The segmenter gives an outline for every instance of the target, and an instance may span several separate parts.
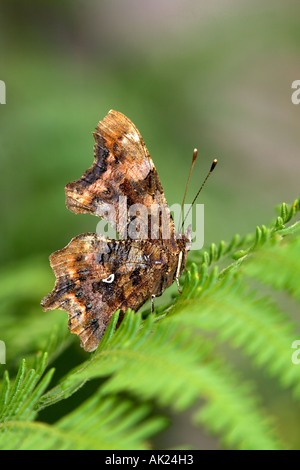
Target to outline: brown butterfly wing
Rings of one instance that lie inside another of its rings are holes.
[[[149,153],[139,132],[133,123],[121,113],[111,110],[104,119],[99,122],[94,135],[95,140],[94,153],[94,163],[79,180],[69,183],[66,187],[66,203],[68,208],[75,213],[90,213],[103,218],[109,222],[112,227],[117,229],[122,238],[124,231],[129,222],[127,215],[129,207],[135,204],[141,204],[150,211],[153,204],[163,207],[167,206],[165,196],[155,168]],[[170,218],[171,232],[174,232],[173,222]],[[125,205],[120,204],[120,197],[124,197]]]
[[[165,253],[157,246],[146,240],[113,240],[91,233],[76,236],[65,248],[54,253],[50,257],[51,266],[56,276],[56,282],[53,291],[44,298],[41,303],[44,310],[59,309],[67,311],[69,315],[69,328],[71,332],[78,335],[85,350],[90,352],[96,349],[115,311],[120,309],[122,314],[129,308],[136,311],[154,294],[159,295],[173,280],[176,264],[170,274],[170,261]]]

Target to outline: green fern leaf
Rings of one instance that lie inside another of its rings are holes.
[[[300,299],[300,236],[293,238],[287,243],[285,238],[279,243],[265,248],[257,253],[255,253],[243,267],[243,272],[249,276],[257,278],[262,282],[270,285],[276,289],[282,289],[286,290],[297,299]]]
[[[195,413],[195,419],[205,423],[213,431],[218,431],[227,436],[227,444],[237,448],[278,448],[279,444],[273,432],[271,425],[261,411],[248,386],[242,386],[233,372],[211,353],[211,345],[206,339],[192,336],[188,330],[162,321],[154,322],[155,317],[151,315],[142,323],[140,314],[128,312],[120,327],[105,345],[101,345],[91,359],[67,375],[58,386],[48,392],[40,402],[41,408],[68,396],[74,388],[88,380],[98,377],[110,377],[102,387],[102,393],[113,394],[126,391],[143,400],[155,399],[160,406],[173,408],[177,412],[187,409],[205,397],[207,403],[202,410]],[[206,417],[214,416],[213,423]]]
[[[76,409],[53,425],[40,422],[12,421],[0,424],[1,449],[62,450],[87,450],[132,449],[148,449],[147,439],[159,432],[166,426],[166,419],[149,417],[150,407],[146,405],[137,406],[127,400],[121,399],[117,396],[111,397],[104,397],[98,392]]]
[[[0,394],[1,398],[0,403],[0,422],[4,423],[8,421],[17,420],[30,420],[34,419],[36,415],[35,406],[49,384],[55,369],[50,369],[41,380],[47,364],[47,354],[48,353],[37,355],[35,368],[28,370],[27,369],[25,360],[21,361],[19,369],[13,385],[11,386],[7,371],[5,374],[2,386],[3,390]]]

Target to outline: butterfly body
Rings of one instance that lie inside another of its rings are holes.
[[[128,308],[136,311],[150,298],[160,296],[166,288],[179,278],[185,266],[187,255],[190,245],[190,238],[188,234],[177,237],[173,221],[155,168],[141,136],[132,122],[122,114],[112,110],[98,125],[94,134],[95,142],[94,150],[95,162],[79,180],[69,183],[66,187],[66,206],[75,213],[90,213],[103,218],[118,231],[120,239],[112,239],[93,233],[86,233],[73,238],[68,245],[50,256],[51,266],[56,276],[56,282],[53,291],[42,300],[42,306],[45,311],[56,308],[68,311],[70,331],[78,335],[85,350],[92,351],[96,349],[115,311],[120,309],[121,318]]]

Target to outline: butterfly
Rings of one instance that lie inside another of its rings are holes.
[[[108,326],[115,311],[120,310],[120,322],[128,308],[136,312],[149,299],[153,300],[176,280],[179,289],[179,279],[186,265],[187,255],[191,245],[191,235],[189,230],[184,233],[177,234],[157,172],[140,133],[130,119],[121,113],[112,110],[98,123],[94,137],[94,163],[81,178],[66,185],[66,207],[75,213],[90,213],[102,218],[117,230],[119,238],[114,239],[95,233],[86,233],[73,238],[66,247],[50,255],[50,263],[56,277],[54,289],[40,302],[44,311],[55,309],[65,310],[69,316],[68,326],[71,332],[79,336],[83,349],[91,353],[96,349]],[[142,212],[144,224],[140,222]]]

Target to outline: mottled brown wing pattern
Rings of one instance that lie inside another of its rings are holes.
[[[141,307],[152,294],[161,295],[162,291],[170,284],[169,261],[168,255],[157,246],[146,240],[113,240],[91,233],[76,236],[65,248],[54,253],[50,257],[51,266],[56,276],[56,282],[53,291],[42,300],[43,310],[62,309],[69,313],[69,327],[71,332],[78,335],[85,350],[92,351],[97,347],[109,323],[113,313],[117,310],[121,309],[121,316],[129,308],[136,310]],[[174,264],[173,277],[176,266]]]
[[[129,208],[135,204],[140,204],[149,209],[149,214],[154,204],[160,207],[167,206],[165,196],[158,175],[148,151],[139,132],[133,123],[121,113],[111,110],[104,119],[99,122],[96,130],[93,134],[95,139],[94,152],[94,163],[79,180],[73,181],[66,186],[66,203],[68,208],[75,213],[90,213],[103,218],[109,222],[112,227],[118,229],[119,234],[123,236],[124,230],[130,221],[127,216]],[[120,205],[120,196],[126,197],[125,215],[123,214],[124,206]],[[107,209],[108,205],[112,206],[115,212],[111,214]],[[170,218],[172,236],[174,232],[173,222]]]
[[[118,230],[121,239],[116,240],[92,233],[77,236],[64,248],[50,255],[51,266],[56,276],[55,288],[40,302],[44,310],[61,309],[69,313],[69,329],[80,337],[82,345],[86,351],[92,351],[96,349],[115,311],[119,309],[122,316],[129,308],[136,311],[152,296],[158,296],[178,278],[185,266],[189,241],[183,234],[181,240],[176,240],[173,219],[168,217],[168,237],[164,238],[161,214],[155,219],[154,230],[159,236],[153,240],[152,233],[153,206],[168,209],[164,193],[155,168],[140,134],[132,122],[125,115],[112,110],[98,125],[94,134],[94,163],[79,180],[69,183],[66,187],[66,203],[68,208],[75,213],[90,213],[103,218]],[[146,210],[148,221],[146,239],[128,238],[128,229],[135,216],[130,214],[129,210],[134,204],[142,205]],[[126,198],[125,206],[120,204],[120,197]],[[106,208],[113,207],[113,213]]]

